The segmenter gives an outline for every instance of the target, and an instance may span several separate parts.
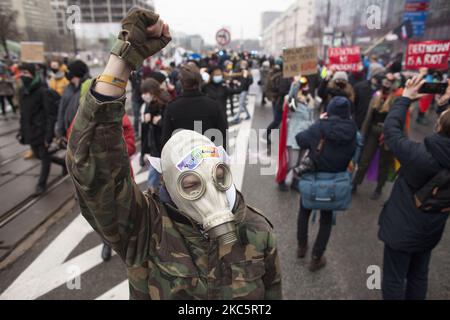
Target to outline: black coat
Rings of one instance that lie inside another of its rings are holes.
[[[371,82],[367,80],[362,80],[364,81],[359,82],[354,86],[355,98],[353,117],[359,129],[361,129],[365,120],[370,103],[372,98],[376,91],[376,90],[372,89]]]
[[[194,122],[201,122],[201,133],[203,134],[210,129],[216,129],[220,131],[224,140],[223,143],[215,143],[226,148],[226,132],[228,128],[228,123],[222,110],[220,103],[204,95],[199,91],[185,91],[182,96],[179,97],[167,106],[163,121],[163,129],[162,138],[163,146],[171,137],[174,132],[179,129],[194,130]]]
[[[210,82],[212,83],[209,83],[203,87],[203,92],[210,98],[220,103],[222,109],[227,119],[227,101],[230,95],[236,94],[239,93],[239,89],[233,89],[227,86],[223,83],[219,84],[217,84]]]
[[[337,116],[332,116],[325,120],[319,120],[308,129],[300,133],[296,136],[296,140],[299,146],[302,150],[310,149],[310,154],[317,164],[317,171],[321,172],[334,173],[344,172],[347,168],[356,150],[356,136],[357,130],[356,125],[352,119],[343,119]],[[318,156],[316,150],[322,137],[325,139],[321,152]]]
[[[390,198],[385,205],[379,220],[379,237],[383,242],[394,250],[413,253],[431,250],[438,244],[441,238],[448,218],[448,214],[434,214],[424,213],[416,208],[413,196],[415,192],[423,186],[444,168],[450,168],[450,138],[435,134],[426,138],[424,143],[417,143],[410,140],[404,135],[404,127],[407,111],[412,102],[407,98],[399,98],[391,109],[384,125],[385,143],[401,163],[401,169]]]
[[[59,100],[59,95],[54,91],[47,88],[40,82],[35,84],[28,90],[23,87],[20,89],[19,96],[20,111],[21,115],[20,120],[20,131],[23,143],[34,146],[52,142],[54,135],[54,129],[57,117]]]

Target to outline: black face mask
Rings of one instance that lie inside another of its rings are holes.
[[[343,90],[344,89],[346,88],[346,83],[344,82],[336,82],[337,87]]]
[[[59,69],[57,69],[51,68],[51,71],[55,74],[59,72]]]
[[[21,76],[20,78],[21,78],[22,83],[24,87],[28,89],[31,85],[33,81],[33,78],[25,76]]]
[[[66,71],[65,76],[68,81],[71,81],[74,77],[74,76],[70,71],[68,72],[67,73]]]

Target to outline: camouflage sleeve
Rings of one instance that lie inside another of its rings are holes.
[[[150,214],[157,211],[155,205],[146,198],[135,183],[131,176],[130,164],[123,136],[122,121],[124,114],[125,96],[113,101],[101,102],[94,97],[91,88],[81,101],[69,141],[67,156],[67,164],[70,175],[74,183],[82,214],[101,237],[112,247],[128,266],[140,266],[147,256],[149,251],[151,232]]]
[[[269,234],[265,259],[266,272],[263,279],[265,286],[265,300],[282,300],[281,275],[280,266],[277,247],[277,243],[275,235],[272,230]]]

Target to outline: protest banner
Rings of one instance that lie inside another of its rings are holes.
[[[440,70],[444,70],[448,69],[448,62],[450,50],[450,40],[432,40],[430,41],[424,41],[420,42],[416,41],[410,41],[408,45],[406,54],[405,59],[405,70],[417,70],[421,68],[426,68]]]
[[[341,47],[329,48],[328,50],[329,64],[329,68],[332,69],[334,68],[337,71],[356,72],[362,70],[361,52],[359,46],[354,46],[352,47]]]
[[[20,59],[21,62],[34,63],[43,63],[45,62],[44,53],[44,43],[42,42],[21,42],[20,44],[20,48],[21,52]]]
[[[283,62],[284,64],[283,77],[289,78],[301,75],[304,76],[315,74],[318,72],[317,65],[317,46],[309,46],[307,47],[295,48],[287,49],[283,50]]]

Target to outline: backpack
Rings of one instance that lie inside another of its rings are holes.
[[[426,213],[450,213],[450,169],[444,169],[437,174],[419,190],[414,194],[414,198],[415,202],[417,208]]]
[[[352,197],[352,170],[350,169],[343,172],[337,173],[333,173],[315,172],[307,173],[301,176],[299,184],[299,188],[301,196],[302,205],[307,209],[315,210],[338,211],[344,211],[350,208]],[[362,137],[359,132],[357,132],[356,139],[356,149],[355,154],[351,162],[355,161],[359,157],[363,144]],[[318,156],[322,150],[325,142],[325,138],[321,138],[315,154]]]

